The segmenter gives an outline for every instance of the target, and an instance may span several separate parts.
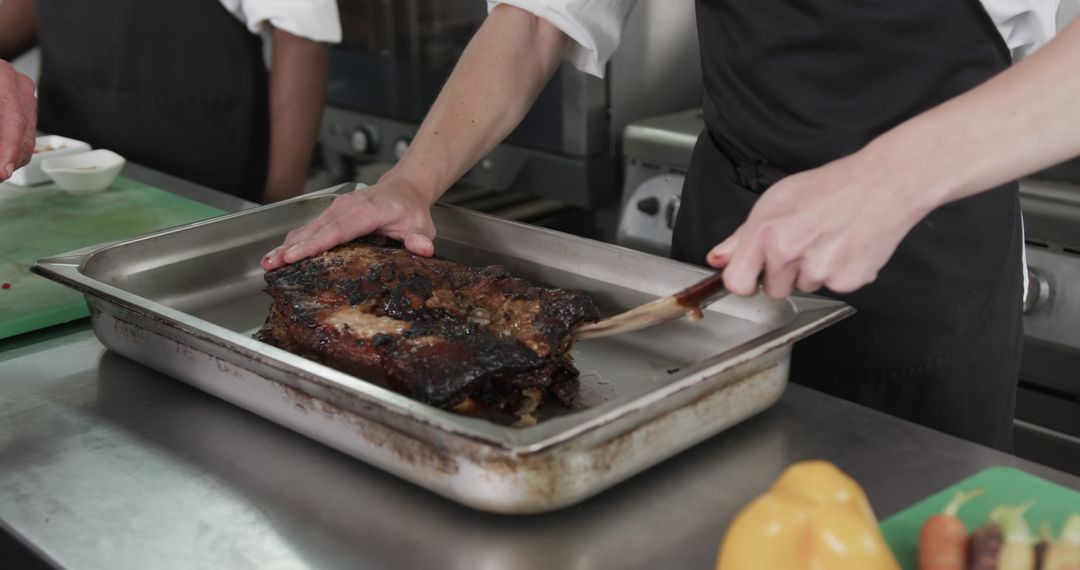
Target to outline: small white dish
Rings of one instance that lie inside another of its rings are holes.
[[[49,158],[42,162],[41,168],[59,187],[70,192],[86,192],[103,190],[109,187],[117,177],[125,164],[125,159],[116,153],[105,149],[100,149],[87,152]]]
[[[36,138],[34,153],[29,163],[14,171],[8,182],[21,186],[29,186],[49,182],[49,178],[42,170],[41,165],[43,161],[49,158],[87,152],[91,150],[91,146],[85,142],[54,135],[44,135]]]

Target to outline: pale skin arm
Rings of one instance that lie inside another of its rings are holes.
[[[435,231],[430,215],[430,207],[457,180],[512,131],[525,115],[539,93],[558,67],[569,41],[563,33],[549,23],[513,6],[499,5],[490,14],[469,44],[417,133],[405,156],[376,185],[341,196],[315,220],[289,234],[283,244],[265,256],[262,262],[263,268],[270,270],[320,252],[361,235],[377,232],[402,241],[409,250],[424,256],[433,255]]]
[[[8,179],[15,170],[29,161],[32,156],[35,143],[37,108],[33,82],[26,76],[18,72],[5,60],[14,58],[33,46],[36,41],[36,5],[34,0],[3,0],[0,4],[0,181]]]
[[[0,182],[8,179],[16,169],[27,163],[32,157],[36,139],[36,129],[37,103],[34,93],[34,83],[27,77],[16,71],[8,62],[0,60]]]
[[[781,299],[796,288],[809,293],[824,286],[836,292],[851,292],[873,281],[909,230],[935,208],[1037,171],[1080,154],[1080,23],[1074,23],[1038,52],[980,86],[914,118],[881,135],[857,153],[817,168],[785,178],[764,193],[741,228],[709,253],[707,263],[724,270],[725,286],[739,295],[756,294],[762,274],[765,293]]]
[[[269,92],[270,110],[270,143],[267,179],[263,197],[264,204],[296,196],[302,192],[318,131],[324,100],[329,52],[328,46],[275,28],[273,32],[273,55],[271,65]]]

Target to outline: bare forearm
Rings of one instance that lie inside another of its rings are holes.
[[[317,218],[289,233],[284,243],[264,256],[260,265],[268,271],[320,252],[359,236],[377,232],[402,242],[409,251],[422,256],[433,256],[436,230],[431,215],[431,206],[462,174],[507,135],[521,120],[558,65],[569,40],[558,29],[522,10],[502,4],[494,9],[469,44],[403,158],[377,184],[338,196]]]
[[[273,58],[270,77],[270,138],[269,163],[264,202],[273,202],[297,195],[302,191],[318,131],[324,102],[328,59],[328,46],[275,29],[273,35]]]
[[[0,0],[0,59],[10,60],[17,57],[34,46],[37,40],[36,35],[36,0]]]
[[[870,164],[891,164],[897,175],[911,178],[909,189],[930,209],[1021,177],[1080,154],[1080,77],[1076,65],[1080,57],[1080,27],[1080,23],[1070,26],[1035,54],[973,90],[949,101],[901,125],[879,138],[859,154],[872,158]]]
[[[494,9],[469,44],[417,133],[404,158],[386,176],[406,180],[432,202],[513,130],[522,119],[559,64],[568,40],[564,34],[549,23],[515,7],[500,5]]]

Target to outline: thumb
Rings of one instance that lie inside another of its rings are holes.
[[[406,249],[418,255],[425,257],[431,257],[434,253],[434,247],[432,238],[419,232],[415,231],[406,235],[404,242]]]

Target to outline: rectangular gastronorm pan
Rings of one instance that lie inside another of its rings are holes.
[[[529,513],[548,511],[579,502],[765,409],[779,398],[786,384],[792,343],[848,315],[853,310],[841,302],[801,295],[780,302],[765,297],[723,299],[706,310],[701,322],[682,320],[636,333],[578,343],[573,352],[582,374],[582,409],[553,416],[530,428],[517,429],[454,414],[428,406],[251,338],[270,308],[259,264],[261,255],[282,241],[286,232],[317,215],[346,185],[268,206],[39,260],[33,271],[84,293],[90,305],[94,332],[108,348],[462,504],[492,512]],[[591,294],[604,313],[621,310],[674,291],[704,276],[707,270],[607,244],[447,206],[435,206],[433,213],[439,232],[438,254],[467,264],[500,264],[538,284],[583,290]]]

